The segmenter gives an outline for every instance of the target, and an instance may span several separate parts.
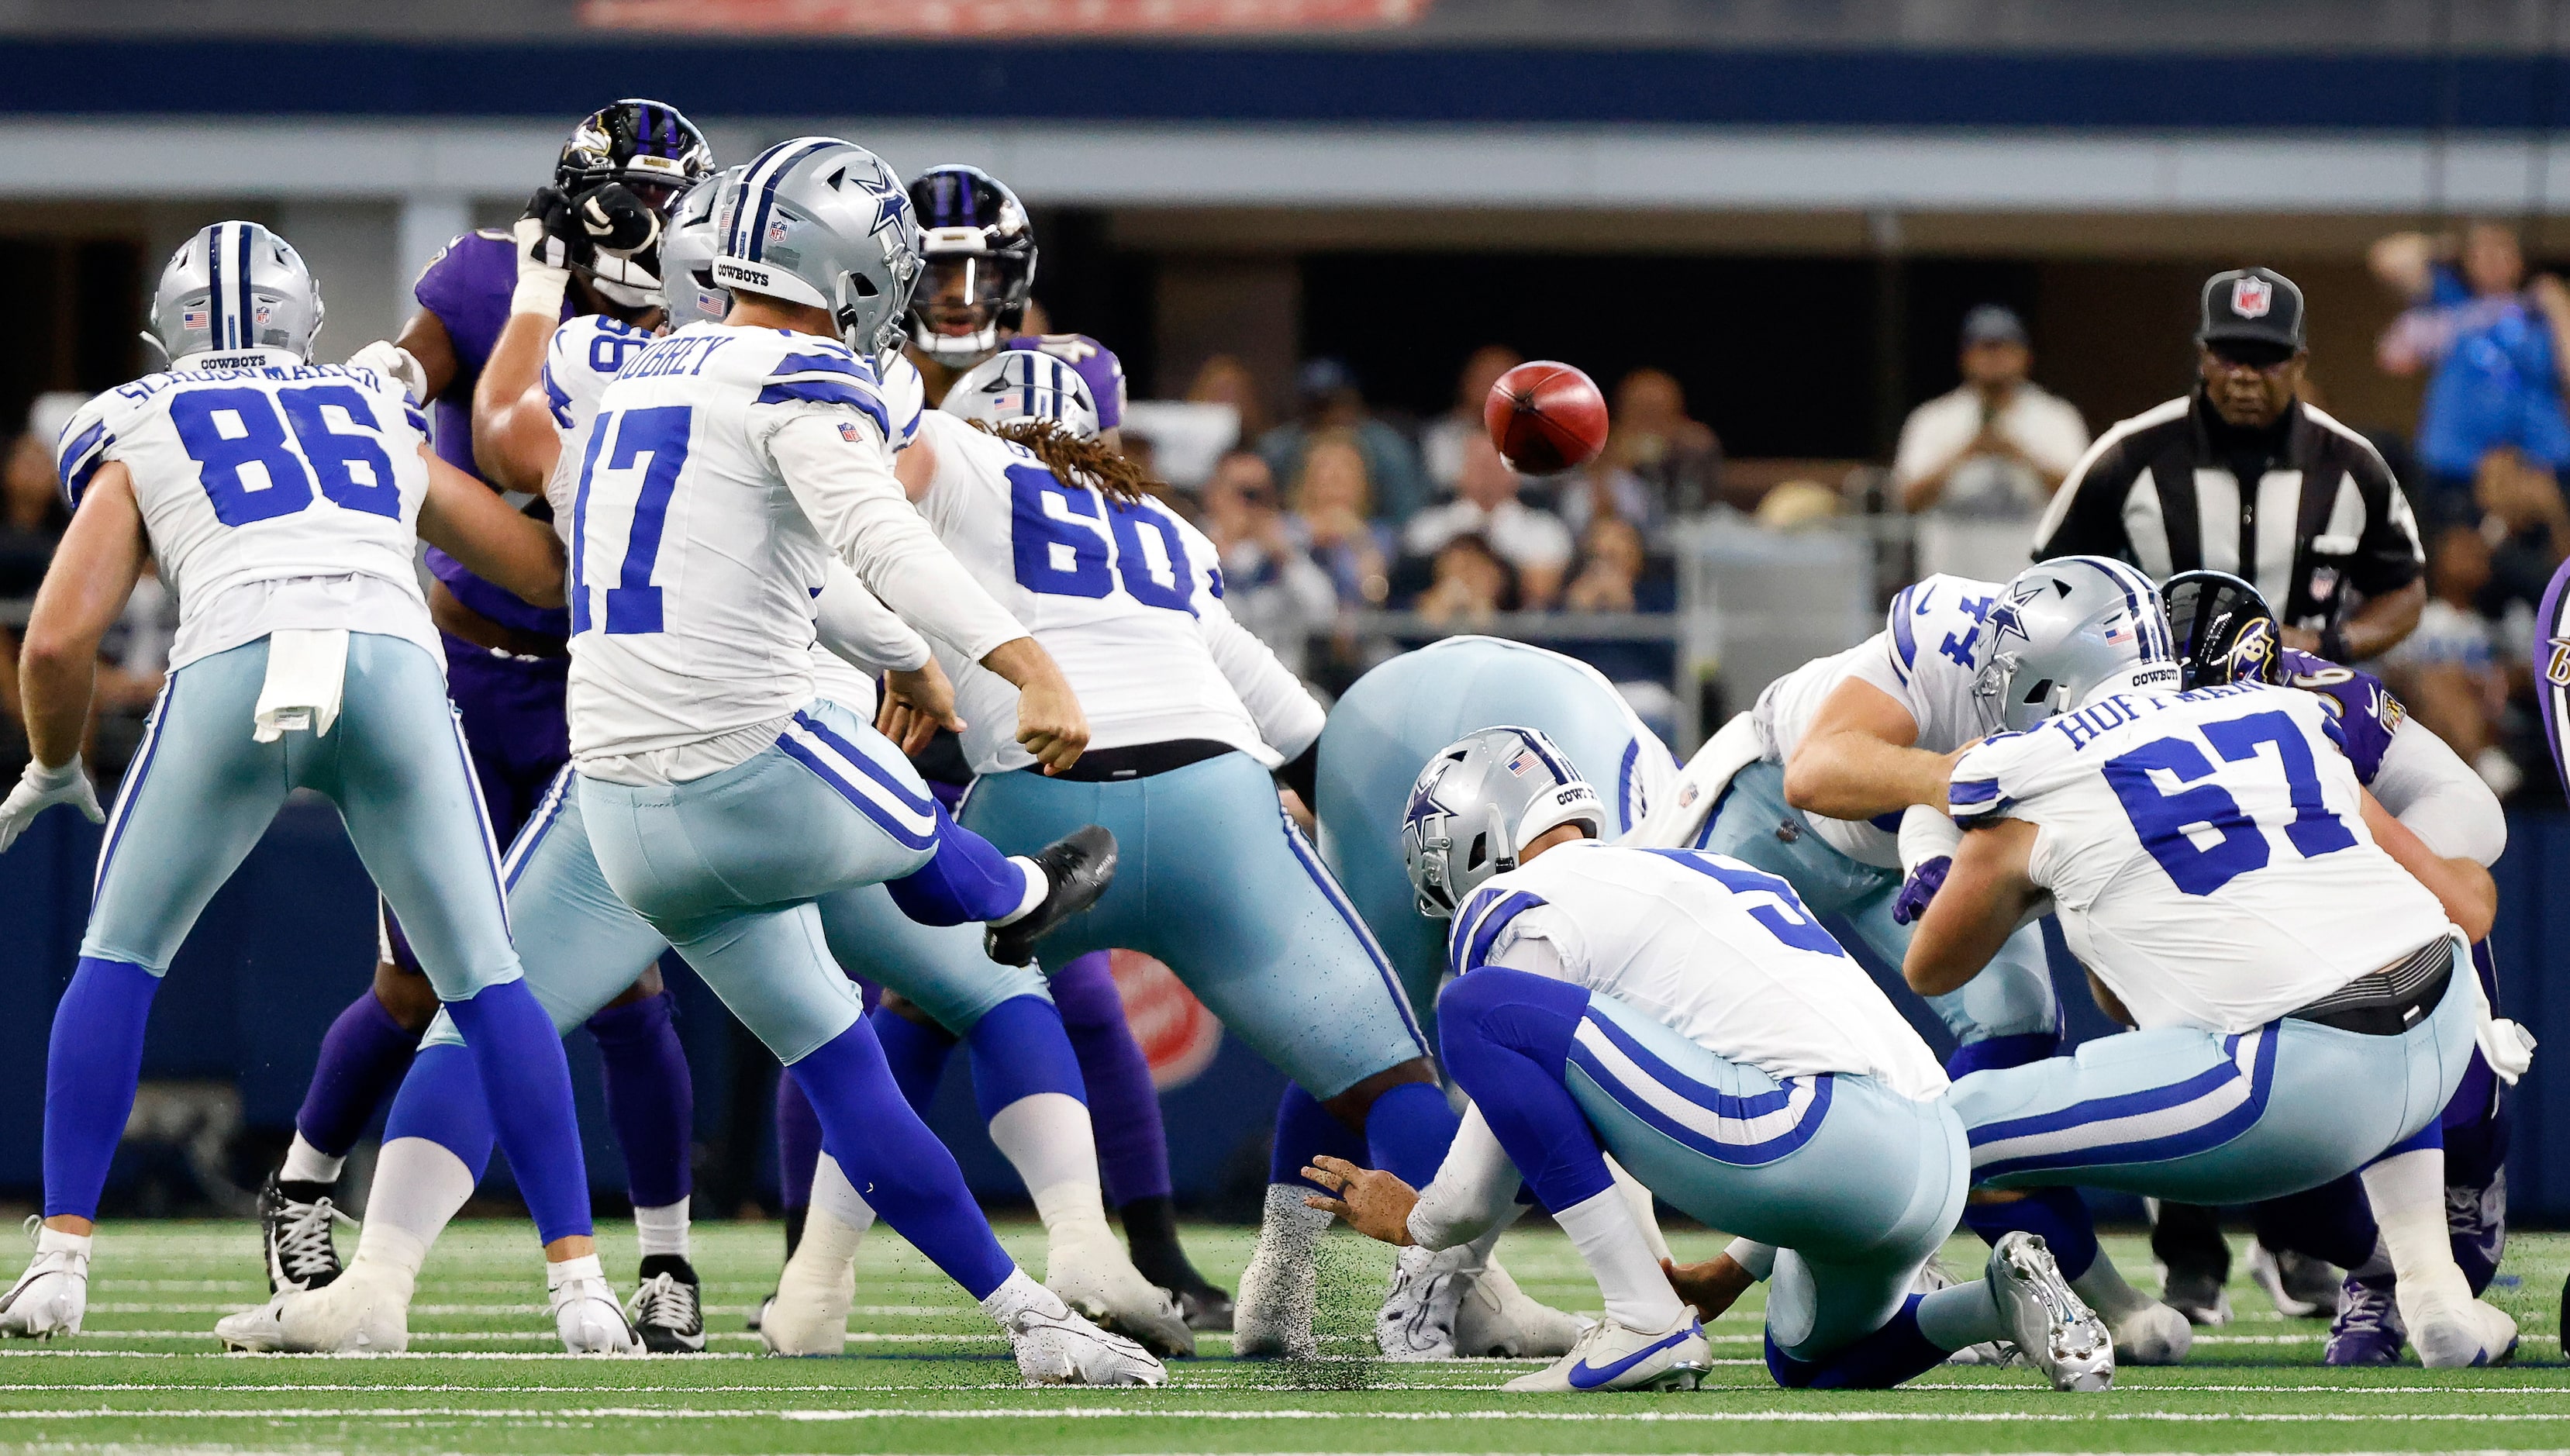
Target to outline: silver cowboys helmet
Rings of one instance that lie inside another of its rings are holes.
[[[1417,777],[1404,814],[1402,834],[1405,863],[1423,915],[1450,919],[1473,891],[1493,876],[1514,869],[1527,843],[1564,823],[1584,822],[1590,837],[1603,837],[1606,820],[1602,800],[1547,735],[1531,728],[1496,727],[1474,732],[1435,754]]]
[[[919,236],[906,189],[885,162],[863,148],[837,139],[806,137],[772,146],[721,192],[713,220],[722,243],[712,265],[713,280],[727,289],[742,289],[829,311],[838,337],[860,355],[879,356],[900,347],[908,302],[921,274]]]
[[[1051,420],[1063,433],[1086,440],[1099,434],[1099,412],[1090,388],[1076,369],[1057,356],[1034,350],[1006,349],[974,366],[951,385],[940,407],[944,412],[996,426],[1020,420]]]
[[[262,348],[281,349],[308,361],[325,313],[316,282],[294,247],[259,224],[233,221],[209,226],[180,247],[163,270],[150,312],[147,340],[158,343],[173,362],[222,363],[222,358],[199,359],[200,355],[243,355],[242,362],[264,362],[249,351]]]
[[[1974,695],[2010,730],[2023,731],[2054,716],[2074,710],[2104,689],[2179,690],[2180,673],[2160,595],[2148,578],[2129,565],[2099,556],[2055,558],[2035,565],[2007,582],[1987,620],[1988,654],[1975,683]]]
[[[747,170],[739,166],[701,179],[675,202],[659,244],[660,302],[671,330],[695,322],[718,321],[730,310],[730,293],[715,280],[712,269],[719,254],[722,235],[715,228],[714,219],[720,194]]]

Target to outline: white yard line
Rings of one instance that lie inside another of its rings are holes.
[[[1067,1419],[1190,1420],[1244,1422],[1302,1421],[1512,1422],[1603,1424],[1947,1424],[2136,1422],[2189,1424],[2236,1423],[2361,1423],[2365,1422],[2503,1424],[2562,1421],[2558,1415],[2503,1413],[2188,1413],[2105,1411],[2088,1413],[1774,1410],[1676,1411],[1536,1411],[1505,1409],[1420,1412],[1301,1409],[1243,1410],[1099,1406],[941,1409],[873,1408],[816,1410],[642,1406],[512,1407],[451,1405],[388,1407],[340,1406],[225,1409],[171,1409],[102,1406],[0,1411],[0,1421],[95,1420],[378,1420],[387,1419],[558,1420],[622,1419],[696,1421],[771,1420],[826,1423],[885,1421],[1049,1421]]]

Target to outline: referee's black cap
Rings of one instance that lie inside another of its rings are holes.
[[[2210,344],[2219,341],[2249,341],[2281,346],[2292,352],[2304,348],[2306,340],[2304,295],[2298,285],[2278,271],[2264,267],[2252,267],[2215,273],[2203,286],[2198,342]]]

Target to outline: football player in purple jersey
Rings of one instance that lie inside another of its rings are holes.
[[[2570,792],[2570,759],[2565,759],[2565,747],[2570,745],[2570,561],[2557,568],[2543,595],[2537,611],[2533,644],[2532,678],[2551,759],[2566,792]],[[2570,1278],[2564,1278],[2560,1308],[2565,1328],[2570,1328]]]
[[[2505,1241],[2506,1088],[2523,1069],[2522,1043],[2512,1023],[2493,1021],[2439,1124],[2441,1147],[2409,1148],[2332,1184],[2255,1207],[2260,1247],[2336,1264],[2349,1270],[2325,1357],[2331,1365],[2395,1363],[2408,1333],[2401,1313],[2400,1286],[2379,1231],[2381,1223],[2406,1212],[2445,1220],[2454,1270],[2477,1297],[2493,1279]],[[2254,585],[2229,574],[2201,570],[2174,576],[2163,588],[2188,690],[2253,679],[2319,694],[2338,721],[2346,752],[2361,782],[2441,859],[2454,884],[2496,902],[2487,868],[2505,847],[2506,823],[2497,800],[2477,774],[2440,738],[2408,717],[2400,702],[2372,675],[2282,646],[2278,624]],[[2486,938],[2471,947],[2482,995],[2496,1005],[2495,964]],[[2412,1279],[2454,1277],[2445,1269],[2396,1271]]]
[[[640,99],[619,101],[583,119],[563,146],[551,184],[537,193],[515,231],[481,230],[457,238],[426,266],[414,289],[421,306],[393,341],[370,344],[352,359],[397,377],[432,411],[437,454],[500,489],[537,490],[531,511],[545,509],[539,483],[497,479],[478,465],[477,428],[525,387],[480,389],[509,316],[530,303],[559,317],[600,312],[642,324],[659,309],[652,250],[659,215],[713,164],[700,131],[671,106]],[[569,663],[567,611],[531,605],[431,548],[430,612],[444,639],[449,684],[496,836],[508,841],[569,757],[565,695]],[[335,1213],[330,1195],[347,1153],[403,1074],[438,1005],[397,924],[387,912],[373,985],[338,1017],[325,1038],[284,1166],[263,1189],[260,1204],[271,1286],[317,1287],[336,1278],[342,1266],[329,1232]],[[685,1248],[693,1093],[656,968],[590,1023],[605,1064],[611,1118],[627,1160],[647,1278],[665,1271],[694,1288]],[[523,373],[541,363],[541,335]]]

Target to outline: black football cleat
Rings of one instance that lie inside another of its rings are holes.
[[[642,1258],[639,1285],[625,1308],[625,1315],[649,1352],[664,1354],[702,1353],[706,1339],[701,1313],[701,1287],[695,1271],[683,1256],[656,1254]]]
[[[336,1208],[326,1184],[298,1182],[286,1183],[271,1175],[260,1191],[257,1202],[270,1293],[308,1291],[329,1285],[344,1270],[333,1236],[334,1223],[357,1221]]]
[[[1001,964],[1024,965],[1033,960],[1035,943],[1073,915],[1089,909],[1110,885],[1117,862],[1117,846],[1111,831],[1093,823],[1075,830],[1032,856],[1048,878],[1046,897],[1031,912],[1006,925],[991,925],[986,932],[986,954]]]

